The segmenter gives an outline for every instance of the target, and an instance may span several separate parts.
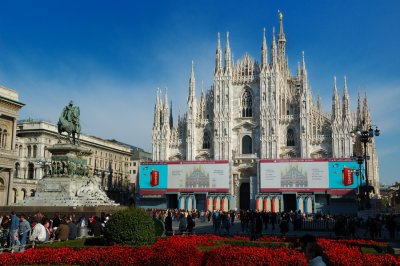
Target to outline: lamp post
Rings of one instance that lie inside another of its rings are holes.
[[[351,132],[352,136],[356,136],[355,135],[354,133],[356,133],[359,138],[360,142],[363,143],[364,151],[364,152],[363,156],[359,156],[357,157],[357,161],[360,165],[360,176],[361,174],[361,166],[363,160],[365,163],[364,170],[365,184],[365,201],[366,209],[370,209],[371,207],[370,197],[370,193],[373,188],[369,183],[368,170],[368,165],[367,160],[369,160],[369,158],[367,148],[367,143],[371,142],[371,141],[374,136],[378,136],[380,135],[380,131],[377,126],[373,125],[369,125],[369,129],[360,131],[360,130],[355,131],[355,132]],[[375,129],[371,128],[375,126]]]

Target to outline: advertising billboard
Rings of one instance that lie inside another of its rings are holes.
[[[358,173],[359,165],[354,161],[333,161],[329,163],[329,188],[335,189],[344,188],[350,189],[351,188],[357,188],[360,184],[360,177]],[[347,180],[350,179],[348,175],[352,175],[352,180]],[[362,170],[363,172],[363,167]]]
[[[183,164],[169,164],[168,169],[168,188],[171,189],[229,189],[229,163],[205,163],[199,164],[185,163]]]
[[[270,162],[260,163],[260,188],[278,188],[282,189],[293,188],[299,189],[318,188],[326,188],[329,186],[328,173],[328,162],[298,161],[286,161],[288,160],[280,161],[276,160]]]
[[[326,191],[338,189],[355,189],[360,185],[359,166],[357,162],[347,159],[288,159],[284,160],[260,160],[260,190],[265,192],[272,191]]]
[[[140,189],[167,189],[168,181],[168,165],[166,164],[142,164],[140,165],[139,174],[139,183]]]
[[[150,163],[141,163],[139,173],[139,182],[140,190],[150,193],[173,192],[229,192],[229,165],[228,161],[179,161],[180,162]]]

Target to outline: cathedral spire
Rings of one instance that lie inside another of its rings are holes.
[[[303,50],[302,52],[302,72],[304,76],[308,76],[307,75],[305,60],[305,54]]]
[[[371,120],[370,114],[369,111],[367,95],[366,90],[365,91],[364,101],[363,110],[363,123],[364,129],[370,124]]]
[[[200,99],[199,112],[198,112],[200,119],[205,119],[205,105],[206,107],[205,97],[203,81],[202,80],[201,94]]]
[[[231,53],[229,41],[229,32],[227,32],[226,36],[226,40],[225,57],[225,70],[224,68],[225,73],[229,73],[231,70]]]
[[[268,55],[266,39],[266,31],[264,27],[263,32],[263,39],[261,51],[261,68],[262,70],[265,69],[268,63]]]
[[[169,89],[165,88],[164,103],[164,107],[162,108],[167,109],[168,109],[168,99],[167,94],[168,90]]]
[[[343,97],[343,117],[346,118],[350,118],[350,108],[349,97],[347,87],[347,81],[346,76],[344,76],[344,80]]]
[[[271,65],[276,66],[277,62],[277,50],[275,36],[275,28],[273,27],[272,37],[271,52]]]
[[[363,116],[362,112],[361,101],[360,91],[358,88],[358,92],[357,109],[357,126],[360,127],[362,123],[363,118],[361,117]]]
[[[286,40],[283,28],[283,14],[278,9],[278,13],[280,22],[279,34],[278,37],[279,59],[279,63],[283,65],[284,65],[285,61],[285,46]]]
[[[190,75],[189,86],[189,96],[188,100],[191,100],[195,98],[195,83],[194,66],[194,62],[192,59],[191,77]]]
[[[279,10],[278,9],[278,13],[280,21],[280,27],[279,36],[279,40],[282,40],[286,41],[284,32],[283,27],[283,15],[281,11]]]
[[[216,53],[216,59],[215,74],[217,74],[221,73],[222,69],[222,53],[220,41],[220,34],[218,31],[218,39]]]
[[[161,119],[161,115],[160,98],[160,93],[159,88],[157,88],[156,99],[156,101],[154,109],[154,121],[153,126],[154,128],[158,128],[160,127]]]
[[[163,116],[162,122],[162,126],[168,128],[170,127],[169,122],[169,108],[168,103],[167,88],[165,88],[164,102],[161,113],[162,113],[162,118]]]
[[[161,98],[162,94],[161,96],[161,91],[158,87],[157,89],[157,110],[160,111],[162,106],[162,102]]]
[[[173,121],[172,106],[172,100],[170,103],[170,110],[169,121],[170,129],[174,128],[173,127]]]
[[[300,78],[301,74],[301,70],[300,63],[298,60],[297,73],[297,77]]]
[[[322,101],[321,100],[320,93],[318,92],[317,107],[318,110],[321,114],[322,112]]]
[[[332,100],[332,118],[335,119],[339,118],[341,114],[340,110],[340,106],[339,95],[337,90],[336,81],[336,76],[334,76],[334,94]]]

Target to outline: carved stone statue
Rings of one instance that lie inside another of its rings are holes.
[[[64,108],[60,117],[59,118],[58,124],[59,142],[61,141],[61,134],[62,132],[66,132],[68,134],[68,138],[71,144],[78,145],[79,147],[80,143],[80,135],[81,129],[80,120],[80,110],[78,106],[74,106],[74,104],[72,100],[71,100],[68,105]]]

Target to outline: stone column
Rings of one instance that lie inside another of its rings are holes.
[[[9,172],[8,186],[7,193],[7,200],[6,205],[11,205],[13,202],[12,196],[13,186],[13,182],[14,170],[11,168]]]
[[[11,142],[11,146],[10,150],[16,151],[15,150],[16,138],[17,122],[17,118],[13,118],[12,122],[12,126],[13,128],[11,134],[10,132]]]
[[[235,204],[235,208],[239,209],[240,199],[239,197],[240,187],[239,175],[237,174],[233,174],[233,184],[234,190]]]

